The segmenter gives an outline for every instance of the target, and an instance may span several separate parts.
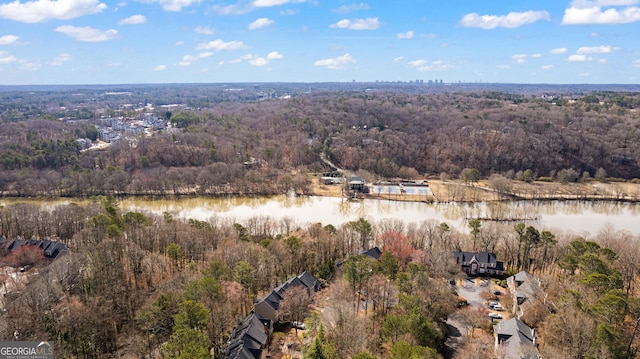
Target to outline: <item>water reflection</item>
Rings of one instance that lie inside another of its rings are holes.
[[[399,220],[409,224],[420,224],[423,220],[434,219],[440,222],[445,222],[454,227],[466,232],[466,219],[471,218],[480,218],[490,220],[506,219],[512,222],[524,220],[541,228],[553,229],[578,233],[596,233],[609,225],[617,229],[640,234],[640,205],[635,203],[599,201],[528,201],[506,202],[448,203],[399,202],[385,200],[367,200],[353,201],[340,198],[322,197],[299,197],[277,196],[266,198],[203,198],[154,201],[134,199],[127,199],[122,202],[123,208],[134,208],[156,213],[166,211],[177,214],[181,217],[205,220],[214,215],[243,221],[256,216],[266,216],[278,219],[289,217],[302,224],[317,223],[339,225],[362,217],[374,222],[385,220]]]
[[[480,218],[490,220],[507,219],[511,221],[527,219],[537,227],[553,230],[571,231],[578,234],[587,233],[595,234],[609,225],[618,230],[626,230],[632,233],[640,233],[640,204],[635,203],[600,201],[540,201],[452,203],[397,202],[386,200],[371,200],[350,201],[342,198],[322,197],[294,197],[285,195],[272,197],[232,197],[210,198],[199,197],[172,199],[125,198],[120,201],[120,206],[123,211],[137,211],[161,215],[167,212],[178,218],[192,218],[200,220],[228,220],[244,222],[257,217],[268,217],[277,220],[288,218],[302,225],[313,223],[331,224],[337,226],[362,217],[372,222],[391,221],[402,221],[407,225],[414,224],[418,225],[430,219],[445,223],[467,233],[466,218]],[[64,199],[50,200],[21,199],[0,199],[0,206],[18,203],[30,203],[43,205],[50,209],[60,204],[76,203],[84,206],[89,200]]]

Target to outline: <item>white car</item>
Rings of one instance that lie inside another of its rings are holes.
[[[489,318],[496,319],[502,319],[502,315],[501,315],[497,313],[489,313],[488,316]]]

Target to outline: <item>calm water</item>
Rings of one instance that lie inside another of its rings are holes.
[[[212,218],[225,219],[240,223],[256,217],[270,217],[277,220],[287,218],[299,225],[314,223],[331,224],[335,226],[363,217],[371,222],[375,222],[388,219],[416,223],[431,219],[444,222],[463,231],[467,231],[465,218],[536,218],[528,223],[534,224],[537,228],[572,232],[583,235],[596,233],[609,224],[618,230],[625,230],[635,234],[640,234],[640,204],[612,202],[550,201],[526,201],[502,203],[488,203],[482,202],[470,204],[460,203],[435,204],[414,202],[396,202],[385,200],[365,200],[353,202],[341,198],[325,197],[297,197],[278,196],[266,198],[189,198],[169,200],[154,200],[135,198],[121,199],[120,206],[123,211],[135,211],[152,213],[160,215],[167,212],[178,218],[205,220]],[[88,201],[62,199],[53,201],[2,199],[0,205],[21,202],[54,205],[61,203],[75,202],[80,204]]]
[[[538,201],[498,203],[487,203],[483,202],[471,204],[456,203],[436,204],[413,202],[396,202],[384,200],[365,200],[354,202],[340,198],[324,197],[304,197],[292,198],[284,196],[267,198],[234,198],[222,199],[194,198],[175,200],[155,200],[125,199],[121,204],[123,209],[129,211],[147,211],[159,214],[167,211],[177,217],[204,220],[214,217],[229,219],[241,223],[252,217],[291,218],[298,224],[317,223],[338,225],[363,217],[373,222],[388,219],[417,223],[430,219],[445,222],[467,232],[465,218],[473,217],[486,218],[501,218],[536,219],[529,222],[540,228],[574,232],[578,234],[596,233],[609,224],[618,230],[625,230],[635,234],[640,234],[640,204],[611,202],[549,201]]]

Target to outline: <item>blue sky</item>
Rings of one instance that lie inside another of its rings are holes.
[[[640,83],[640,0],[548,0],[526,1],[489,0],[377,0],[373,1],[309,0],[133,0],[122,1],[77,0],[0,0],[0,84],[92,84],[137,83],[382,81],[441,80],[445,82],[554,83]]]

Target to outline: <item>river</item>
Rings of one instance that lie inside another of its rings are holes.
[[[400,202],[385,200],[367,199],[353,202],[342,198],[328,197],[292,197],[284,196],[253,198],[238,197],[216,198],[195,197],[174,199],[146,199],[135,197],[120,199],[120,206],[123,211],[135,211],[151,213],[160,215],[167,212],[178,218],[205,220],[213,218],[224,219],[240,223],[256,217],[269,217],[276,220],[287,218],[299,225],[314,223],[331,224],[335,226],[363,217],[373,223],[384,220],[399,220],[407,223],[419,223],[425,220],[432,219],[445,223],[464,232],[468,231],[466,224],[466,218],[536,218],[527,222],[540,229],[571,232],[581,235],[595,234],[609,225],[618,230],[625,230],[634,234],[640,234],[640,204],[635,203],[608,201],[525,201],[503,202],[451,203]],[[79,204],[86,203],[86,200],[61,199],[48,201],[30,199],[0,199],[0,206],[20,202],[53,205],[73,202]]]
[[[121,203],[123,209],[129,211],[146,211],[159,214],[168,212],[178,217],[206,220],[212,217],[229,219],[241,223],[253,217],[289,218],[301,225],[313,223],[331,224],[335,226],[363,217],[372,222],[388,219],[393,220],[400,220],[406,223],[419,223],[428,219],[434,219],[440,222],[446,222],[450,225],[466,232],[466,218],[536,218],[527,222],[541,229],[568,231],[581,235],[594,234],[609,225],[618,230],[625,230],[635,234],[640,232],[640,204],[609,201],[525,201],[503,202],[452,203],[399,202],[384,200],[367,199],[353,202],[341,198],[327,197],[297,197],[277,196],[266,198],[187,198],[176,200],[143,200],[135,198],[124,199]]]

